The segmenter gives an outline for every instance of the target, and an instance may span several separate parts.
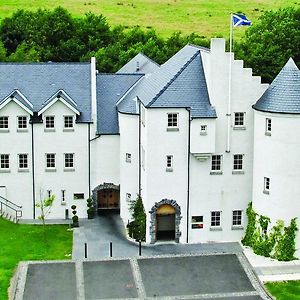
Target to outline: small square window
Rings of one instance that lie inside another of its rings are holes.
[[[28,127],[27,117],[25,116],[18,116],[17,118],[17,122],[18,130],[26,130]]]
[[[200,128],[200,135],[206,135],[207,133],[207,125],[201,125]]]
[[[64,168],[74,168],[74,154],[72,153],[65,153],[64,156]]]
[[[173,170],[173,156],[171,155],[167,155],[166,158],[166,171],[168,172],[172,172]]]
[[[270,118],[266,118],[266,122],[265,127],[266,125],[265,130],[265,134],[267,135],[271,135],[272,125],[272,120]]]
[[[245,125],[245,112],[235,112],[234,115],[234,126],[237,127],[244,127]]]
[[[0,116],[0,129],[8,129],[8,116]]]
[[[266,177],[264,177],[264,188],[263,192],[266,194],[269,194],[270,188],[270,178]]]
[[[53,116],[46,116],[45,119],[45,128],[48,129],[54,129],[55,127],[55,117]]]
[[[126,162],[131,163],[131,153],[126,153]]]
[[[73,116],[64,116],[64,129],[73,129],[74,127]]]
[[[211,227],[220,227],[221,225],[221,211],[212,211],[211,214]]]
[[[222,155],[212,155],[211,166],[211,174],[216,174],[214,173],[221,174],[222,172]]]
[[[232,213],[232,225],[235,226],[241,226],[242,224],[242,211],[240,210],[234,210]]]
[[[55,158],[56,155],[53,153],[49,153],[47,154],[46,155],[46,168],[49,169],[55,169],[56,165]]]
[[[0,169],[7,170],[10,168],[9,155],[10,154],[1,154],[0,157]]]
[[[178,113],[168,113],[167,127],[170,128],[178,128]]]
[[[20,154],[18,155],[19,161],[19,169],[28,169],[28,154]]]

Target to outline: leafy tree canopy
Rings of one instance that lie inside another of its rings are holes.
[[[267,82],[271,82],[291,56],[299,67],[300,63],[300,9],[290,7],[275,11],[265,12],[260,18],[258,23],[250,27],[246,32],[244,37],[240,43],[236,45],[237,56],[245,61],[245,65],[252,68],[255,75],[261,76],[263,81]]]

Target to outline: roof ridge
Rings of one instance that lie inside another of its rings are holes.
[[[149,57],[142,52],[140,52],[136,55],[140,54],[145,57],[145,58],[149,60],[153,63],[160,67],[160,64],[159,64]]]
[[[142,73],[108,73],[104,72],[102,73],[97,73],[97,77],[99,75],[121,75],[125,76],[123,75],[129,76],[133,76],[131,75],[136,76],[143,76],[146,74]]]
[[[200,55],[200,50],[197,50],[192,56],[179,70],[167,83],[154,97],[146,106],[147,107],[149,107],[155,103],[155,102],[166,90],[178,77],[187,67],[198,55],[199,53]]]
[[[186,44],[193,47],[194,47],[200,50],[203,50],[207,52],[210,52],[210,48],[205,47],[203,46],[197,45],[190,43]]]

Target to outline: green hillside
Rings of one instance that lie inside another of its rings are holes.
[[[153,28],[160,34],[165,37],[169,36],[172,32],[180,30],[182,33],[187,34],[194,32],[207,37],[216,36],[222,36],[227,37],[229,29],[229,16],[230,12],[243,12],[254,22],[264,11],[276,9],[288,6],[296,6],[300,5],[300,0],[213,0],[107,0],[70,0],[66,1],[60,0],[47,1],[43,0],[7,0],[1,2],[0,9],[0,19],[10,15],[18,9],[24,9],[35,10],[39,8],[44,8],[51,9],[58,6],[61,6],[67,9],[75,16],[80,16],[90,11],[96,14],[103,14],[108,20],[111,25],[122,25],[130,27],[137,25],[146,28]],[[239,28],[234,35],[242,36],[244,28]]]

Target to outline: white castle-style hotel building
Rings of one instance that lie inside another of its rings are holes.
[[[256,212],[269,217],[274,224],[280,218],[287,226],[292,218],[300,216],[300,161],[298,152],[300,148],[300,72],[291,58],[270,86],[262,83],[260,77],[252,75],[252,70],[243,66],[243,61],[234,59],[232,54],[225,52],[225,39],[212,39],[210,49],[187,45],[161,66],[140,53],[115,74],[102,74],[97,72],[95,59],[88,63],[0,63],[0,164],[0,200],[14,208],[22,205],[22,219],[36,219],[40,213],[35,203],[52,194],[56,197],[50,218],[71,218],[71,206],[75,203],[80,218],[86,217],[86,198],[93,197],[97,210],[118,209],[125,224],[131,219],[127,204],[141,194],[147,218],[146,241],[151,244],[167,236],[177,242],[184,243],[223,241],[239,241],[244,234],[247,223],[246,208],[251,201]],[[299,234],[296,248],[300,247]],[[232,67],[229,72],[230,59]],[[10,209],[4,205],[2,209]]]

